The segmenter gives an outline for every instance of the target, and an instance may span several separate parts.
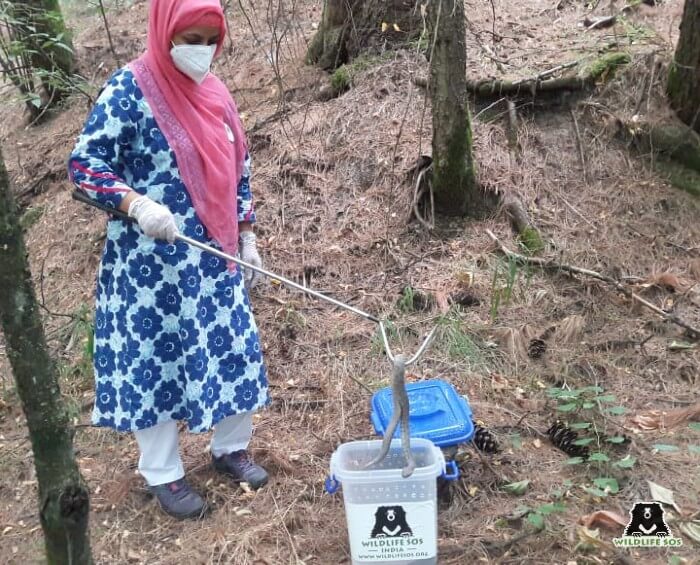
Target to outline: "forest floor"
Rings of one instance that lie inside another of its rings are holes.
[[[416,46],[374,58],[355,68],[352,88],[339,98],[324,102],[317,96],[328,75],[304,64],[305,49],[321,16],[320,1],[301,0],[276,14],[257,2],[231,3],[233,46],[216,68],[235,93],[251,137],[261,250],[267,267],[393,321],[396,350],[413,351],[426,330],[439,323],[438,340],[412,372],[415,379],[444,378],[469,398],[475,417],[485,423],[502,446],[499,455],[483,455],[464,445],[457,456],[463,475],[439,513],[439,563],[700,563],[698,547],[679,527],[700,509],[700,432],[696,423],[639,428],[639,414],[688,408],[699,402],[700,350],[677,329],[598,280],[520,268],[503,260],[485,231],[491,230],[513,250],[518,246],[503,213],[482,221],[441,218],[431,233],[410,217],[414,186],[406,176],[420,154],[430,153],[430,109],[414,78],[427,74],[427,62]],[[137,450],[133,437],[91,427],[92,379],[87,342],[97,267],[106,219],[72,201],[64,163],[89,109],[81,97],[45,123],[27,130],[20,104],[7,86],[1,88],[0,139],[15,189],[21,201],[32,268],[46,311],[47,336],[61,373],[63,391],[76,422],[77,458],[91,492],[93,552],[98,563],[335,564],[350,561],[342,498],[323,493],[331,454],[340,443],[374,436],[369,419],[370,393],[387,385],[391,368],[380,352],[374,325],[269,283],[254,293],[253,300],[271,378],[273,406],[256,417],[253,455],[272,472],[271,485],[253,494],[224,483],[209,467],[206,436],[180,436],[189,477],[215,507],[203,522],[178,523],[161,514],[136,472]],[[622,278],[644,297],[698,327],[700,323],[700,203],[690,195],[671,187],[654,169],[654,157],[634,154],[617,137],[619,121],[654,120],[667,115],[662,89],[682,10],[682,0],[669,0],[654,8],[642,4],[620,16],[615,27],[585,31],[578,24],[592,13],[581,1],[494,2],[467,2],[469,77],[523,78],[571,61],[589,61],[608,48],[631,52],[632,64],[605,79],[590,96],[517,101],[519,159],[508,151],[508,120],[482,102],[475,107],[474,133],[480,180],[487,186],[519,195],[548,243],[541,255]],[[37,487],[26,429],[4,351],[0,342],[0,563],[41,563],[42,537],[36,509]],[[626,517],[635,502],[651,498],[648,480],[672,490],[680,512],[667,507],[674,535],[683,537],[683,548],[616,551],[611,543],[623,527],[581,526],[582,517],[603,509]],[[69,11],[82,73],[90,77],[95,92],[116,67],[98,13],[76,3]],[[108,17],[122,63],[139,54],[145,40],[146,1],[110,8]],[[544,434],[555,419],[564,416],[599,430],[589,447],[599,461],[575,464]],[[566,387],[578,395],[578,407],[550,397],[549,388]],[[414,311],[418,291],[436,297],[429,311]],[[529,340],[542,336],[545,352],[533,359]],[[465,306],[450,305],[445,298],[457,292],[470,297]],[[604,1],[592,14],[608,15],[612,5]],[[503,486],[524,480],[522,495]],[[540,516],[545,528],[532,531]]]

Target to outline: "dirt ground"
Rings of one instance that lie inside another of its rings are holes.
[[[466,445],[458,453],[462,476],[439,511],[439,563],[700,563],[698,545],[680,533],[680,524],[700,511],[700,431],[687,423],[642,431],[633,418],[645,412],[684,409],[699,402],[700,352],[680,331],[605,284],[588,278],[514,267],[502,258],[487,234],[490,229],[512,250],[518,246],[503,213],[482,221],[440,219],[431,233],[410,217],[414,187],[407,174],[419,155],[430,152],[430,109],[414,77],[427,74],[426,58],[414,46],[376,58],[355,74],[353,87],[341,97],[321,102],[317,92],[328,76],[304,64],[305,48],[321,15],[321,1],[275,3],[233,2],[230,9],[233,45],[216,69],[233,90],[250,133],[260,244],[267,267],[393,321],[395,349],[413,351],[423,334],[439,323],[438,339],[413,372],[412,379],[444,378],[469,398],[476,418],[486,424],[501,445],[500,454],[486,456]],[[213,515],[200,523],[179,523],[161,515],[136,472],[137,450],[133,437],[91,427],[92,377],[86,351],[95,275],[104,236],[104,218],[71,201],[64,163],[89,107],[80,97],[43,125],[26,130],[21,106],[8,86],[1,87],[0,140],[16,192],[23,203],[31,265],[46,310],[47,334],[76,426],[77,457],[91,493],[93,551],[98,563],[328,564],[350,562],[341,496],[323,493],[330,457],[340,443],[374,436],[368,417],[371,392],[387,385],[391,367],[380,352],[374,325],[270,283],[254,293],[253,300],[270,374],[274,403],[256,418],[253,454],[272,473],[271,485],[253,494],[222,482],[208,467],[207,436],[180,436],[188,476],[214,506]],[[654,170],[652,156],[635,155],[616,137],[617,121],[655,120],[666,114],[662,89],[683,6],[680,0],[629,9],[614,27],[587,31],[578,26],[584,18],[622,9],[621,2],[602,2],[593,10],[580,1],[535,0],[527,2],[467,2],[469,77],[520,79],[571,61],[590,61],[607,48],[632,52],[633,64],[607,80],[589,97],[538,103],[517,101],[519,158],[509,153],[505,116],[481,100],[474,108],[474,134],[480,181],[496,190],[518,194],[546,240],[545,256],[622,279],[651,302],[700,327],[700,205],[688,194],[673,188]],[[4,350],[0,347],[0,562],[21,564],[43,562],[31,450]],[[610,542],[622,529],[582,529],[579,519],[601,509],[627,516],[635,501],[650,499],[648,480],[672,490],[680,512],[671,510],[673,535],[683,538],[683,548],[616,551]],[[563,413],[547,392],[552,387],[579,388],[598,385],[618,410],[605,410],[597,400],[588,412],[610,461],[573,465],[544,433]],[[117,65],[96,12],[71,8],[81,69],[96,90]],[[113,6],[107,13],[122,64],[139,53],[145,37],[146,1]],[[429,311],[414,312],[405,287],[437,297]],[[445,297],[459,291],[470,295],[469,305],[446,307]],[[533,534],[526,509],[544,516],[545,528]],[[530,340],[541,336],[547,351],[533,360]],[[503,485],[528,480],[524,495],[509,494]],[[618,488],[601,493],[599,478],[614,478]],[[559,511],[550,513],[541,506],[556,503]],[[604,440],[625,436],[619,445]]]

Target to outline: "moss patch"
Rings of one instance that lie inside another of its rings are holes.
[[[23,214],[20,219],[20,224],[21,228],[25,231],[29,230],[30,228],[34,226],[44,213],[44,206],[36,206],[28,209]]]
[[[330,80],[333,91],[335,95],[341,94],[349,89],[352,83],[351,75],[347,65],[343,65],[334,71]]]
[[[544,248],[544,243],[540,234],[536,228],[529,226],[524,229],[518,236],[518,241],[521,246],[528,254],[533,255],[541,252]]]
[[[605,79],[612,75],[619,66],[629,64],[631,60],[630,54],[626,52],[611,52],[603,55],[585,67],[582,73],[582,77],[594,81],[601,79]]]
[[[658,159],[656,162],[656,170],[675,187],[685,191],[696,197],[700,197],[700,173],[696,171],[683,166],[676,162],[665,159]]]

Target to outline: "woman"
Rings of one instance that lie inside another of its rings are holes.
[[[252,414],[268,403],[268,384],[257,331],[246,290],[256,283],[255,275],[173,239],[178,232],[240,257],[249,264],[261,266],[253,228],[255,217],[249,184],[250,161],[237,108],[223,83],[208,71],[213,59],[220,52],[226,31],[224,15],[218,0],[151,0],[147,52],[113,75],[102,91],[68,162],[72,181],[83,191],[98,202],[128,212],[136,224],[111,219],[97,280],[95,327],[96,400],[93,423],[135,434],[140,450],[139,470],[165,512],[177,518],[200,517],[206,510],[205,501],[188,485],[179,453],[177,421],[184,421],[192,432],[214,431],[211,446],[214,469],[258,489],[269,479],[265,470],[252,462],[246,450],[252,435]]]

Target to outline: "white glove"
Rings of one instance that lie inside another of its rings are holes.
[[[254,232],[250,231],[244,231],[240,233],[240,259],[245,262],[257,267],[262,268],[262,260],[257,249],[256,242],[256,236]],[[262,280],[263,276],[251,269],[244,268],[244,282],[247,289],[252,289]]]
[[[165,207],[155,202],[146,196],[140,196],[130,203],[128,211],[129,216],[136,219],[143,232],[148,236],[153,238],[166,240],[172,244],[178,231],[173,214]]]

